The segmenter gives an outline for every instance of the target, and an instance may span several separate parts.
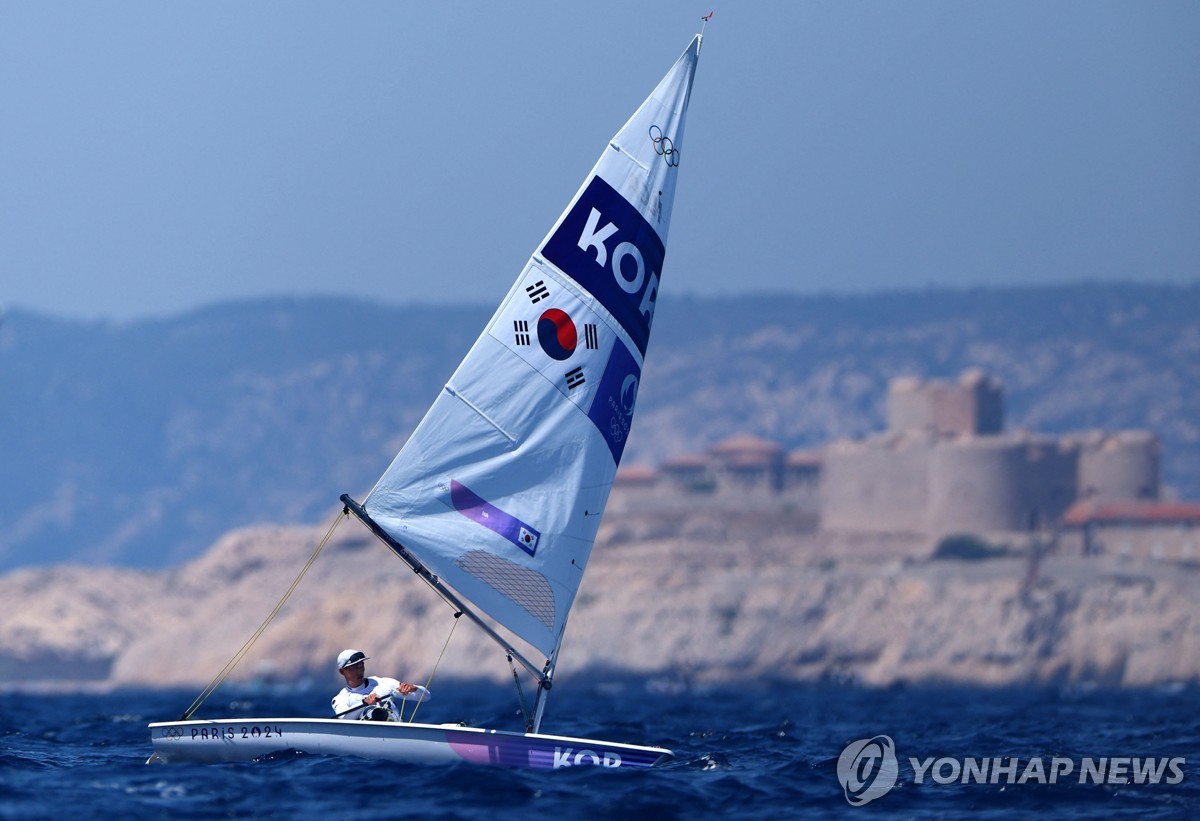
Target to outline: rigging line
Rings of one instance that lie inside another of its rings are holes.
[[[515,666],[512,655],[506,653],[506,657],[510,665],[516,686],[519,704],[525,724],[525,729],[526,733],[533,732],[533,723],[526,705],[520,679]]]
[[[445,653],[455,629],[463,612],[459,611],[455,613],[453,622],[448,635],[441,652],[426,682],[425,689],[418,698],[412,712],[407,720],[410,724],[415,720],[415,716],[423,701],[425,695],[428,691],[434,677]],[[403,701],[401,707],[401,719],[403,722]]]
[[[227,663],[224,667],[182,715],[180,721],[188,720],[194,713],[220,685],[244,658],[258,639],[278,614],[286,601],[290,597],[323,550],[345,514],[339,511],[324,537],[290,586],[260,626]]]

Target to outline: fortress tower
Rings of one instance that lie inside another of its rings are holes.
[[[833,443],[826,447],[821,484],[821,527],[833,530],[922,533],[926,534],[1024,532],[1055,526],[1077,499],[1112,500],[1158,499],[1159,491],[1159,449],[1157,437],[1143,431],[1086,434],[1063,438],[1004,432],[1003,387],[998,380],[972,368],[955,382],[899,378],[890,383],[887,400],[888,431],[858,441]]]
[[[1160,473],[1160,446],[1157,437],[1146,431],[1122,431],[1117,433],[1107,434],[1100,432],[1085,434],[1078,437],[1080,450],[1079,467],[1079,499],[1091,501],[1136,500],[1157,500],[1160,495],[1159,479]]]
[[[895,433],[922,432],[937,436],[992,435],[1002,433],[1004,422],[1003,389],[998,380],[988,376],[980,368],[964,371],[956,384],[940,380],[921,380],[913,378],[897,378],[890,383],[887,400],[888,431]]]

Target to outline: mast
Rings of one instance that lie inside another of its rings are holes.
[[[547,661],[544,671],[544,677],[539,681],[537,694],[535,698],[534,713],[531,725],[531,732],[537,734],[540,730],[540,726],[547,702],[549,691],[552,685],[552,679],[557,660],[558,646],[556,646],[553,654]]]

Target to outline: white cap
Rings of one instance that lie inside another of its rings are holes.
[[[337,659],[337,667],[340,670],[366,660],[370,658],[361,651],[352,649],[346,649],[341,652]]]

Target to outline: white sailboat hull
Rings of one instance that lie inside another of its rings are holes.
[[[196,720],[149,724],[154,752],[149,763],[205,763],[251,761],[268,755],[295,751],[310,754],[358,757],[412,763],[437,764],[462,761],[477,764],[532,769],[557,769],[579,766],[626,769],[651,767],[673,759],[673,753],[666,749],[579,738],[539,734],[528,734],[450,725],[286,718],[250,718],[244,719]]]

